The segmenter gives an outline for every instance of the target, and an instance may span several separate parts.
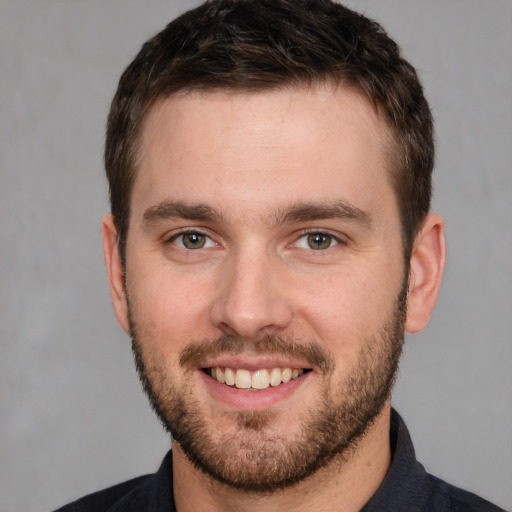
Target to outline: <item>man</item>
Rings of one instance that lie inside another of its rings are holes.
[[[330,1],[223,0],[209,2],[181,16],[144,45],[122,76],[109,114],[105,155],[112,210],[102,223],[105,257],[114,308],[119,323],[132,337],[137,369],[154,409],[172,437],[172,449],[156,475],[141,477],[82,499],[60,510],[128,511],[321,510],[351,511],[493,511],[499,508],[427,474],[417,461],[405,425],[389,402],[405,333],[419,331],[426,325],[437,298],[445,260],[443,220],[429,211],[434,153],[431,114],[414,69],[402,58],[396,45],[376,23]]]

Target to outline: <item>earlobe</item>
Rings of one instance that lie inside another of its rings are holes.
[[[406,321],[405,326],[406,331],[411,333],[420,331],[427,325],[437,299],[443,274],[446,256],[444,233],[444,224],[442,218],[435,213],[427,216],[420,231],[415,240],[412,252],[410,264],[409,289]]]
[[[102,224],[102,231],[104,255],[105,263],[109,281],[112,302],[117,319],[122,328],[129,334],[130,328],[128,318],[128,310],[125,286],[124,270],[119,251],[118,238],[118,232],[111,214],[107,214],[104,218]]]

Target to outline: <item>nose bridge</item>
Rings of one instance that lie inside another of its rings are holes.
[[[239,247],[235,250],[224,264],[218,296],[212,308],[212,321],[218,328],[232,335],[244,337],[255,337],[282,329],[290,323],[292,315],[291,305],[287,301],[279,282],[279,259],[268,251],[258,243]]]

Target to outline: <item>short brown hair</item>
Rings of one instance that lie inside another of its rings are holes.
[[[366,96],[384,118],[391,131],[393,141],[390,153],[390,179],[399,203],[404,251],[408,260],[416,234],[430,208],[434,148],[432,116],[414,68],[401,56],[398,46],[385,32],[379,24],[339,4],[326,0],[211,0],[181,15],[143,45],[140,51],[121,76],[108,118],[105,153],[105,165],[110,188],[111,209],[119,235],[118,241],[123,262],[126,255],[126,240],[129,224],[131,191],[135,176],[141,128],[145,115],[157,99],[182,91],[212,90],[230,90],[242,92],[254,92],[293,86],[306,86],[329,81],[353,88]]]

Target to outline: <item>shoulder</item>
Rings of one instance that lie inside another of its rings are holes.
[[[363,510],[367,512],[388,511],[399,512],[506,512],[473,493],[458,488],[428,473],[423,466],[416,458],[413,444],[406,426],[399,414],[393,409],[391,418],[390,435],[390,441],[392,453],[392,462],[387,474],[379,489]]]
[[[454,486],[432,475],[428,475],[431,483],[432,492],[426,510],[428,512],[432,511],[445,510],[452,512],[505,512],[503,509],[472,493]]]
[[[127,503],[131,501],[136,497],[138,502],[142,497],[153,475],[148,475],[135,478],[130,480],[96,492],[92,493],[62,507],[54,512],[108,512],[116,510],[121,503]],[[121,510],[128,510],[125,506]]]
[[[156,473],[135,478],[84,497],[57,510],[55,512],[163,512],[174,512],[172,461],[172,454],[170,450],[165,457]]]

